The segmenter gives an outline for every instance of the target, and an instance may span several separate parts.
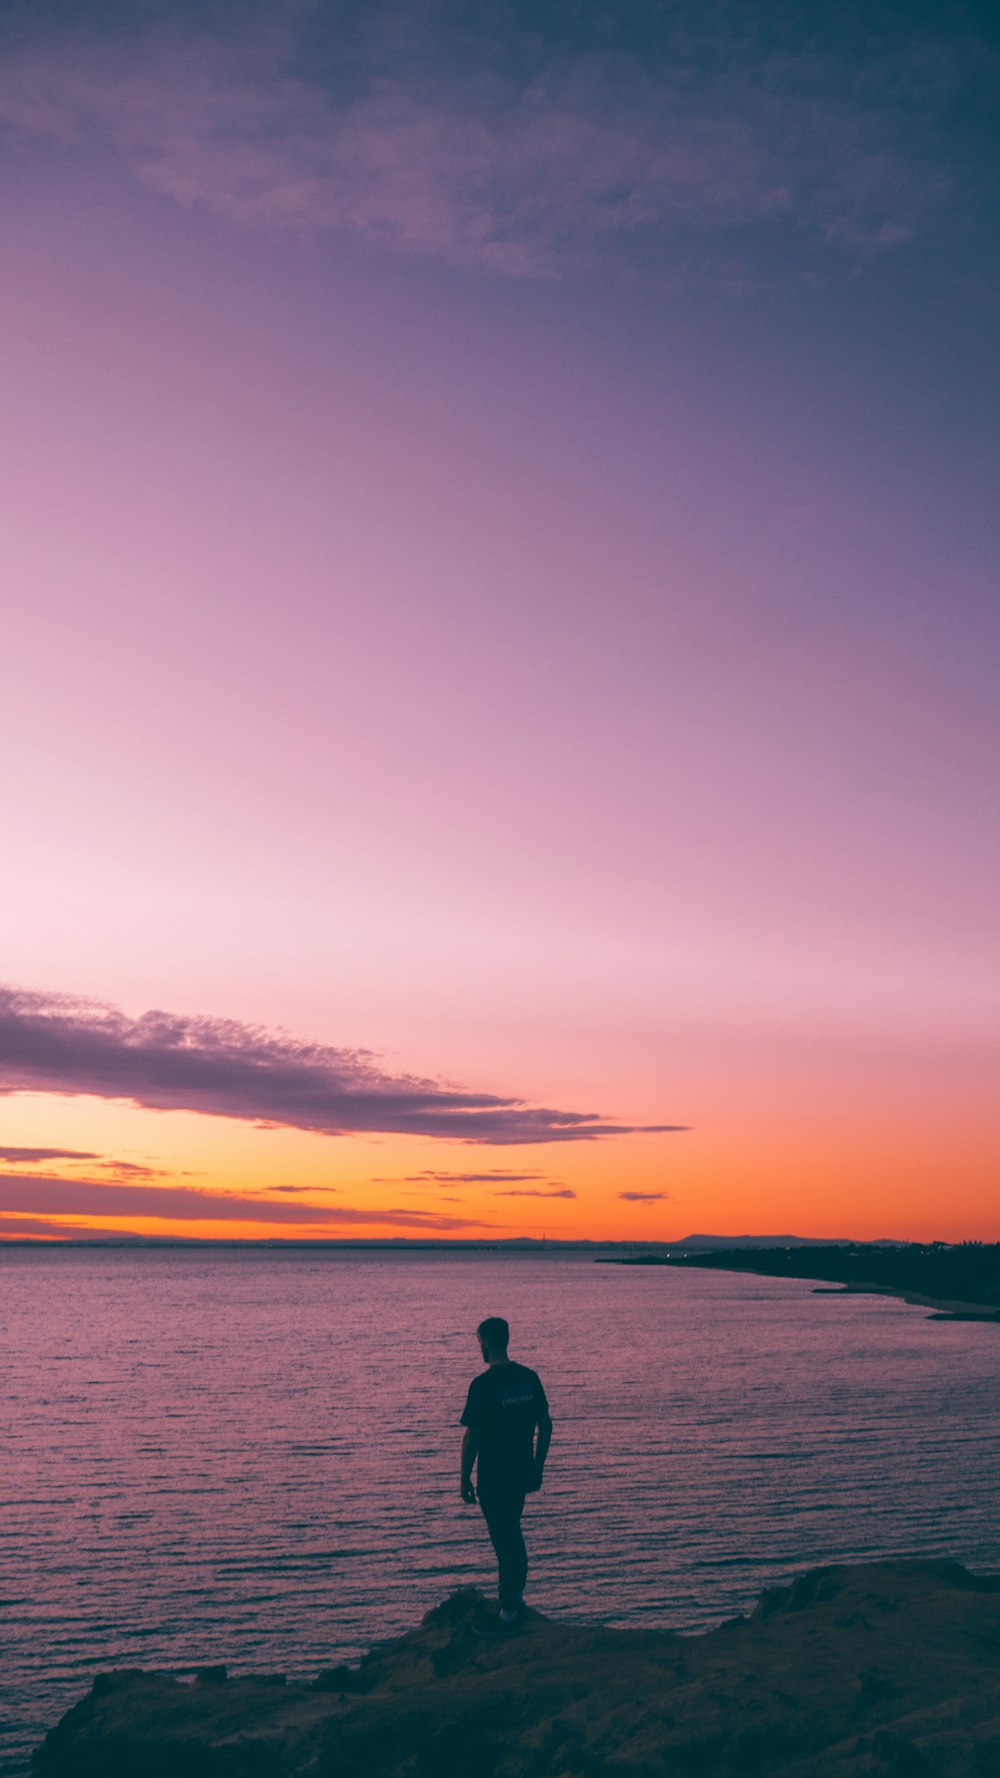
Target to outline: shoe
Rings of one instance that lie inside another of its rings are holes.
[[[507,1640],[519,1633],[521,1627],[519,1617],[506,1622],[497,1615],[472,1626],[473,1633],[483,1638],[501,1641]]]

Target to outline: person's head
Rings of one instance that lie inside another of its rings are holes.
[[[489,1363],[506,1358],[509,1339],[509,1326],[506,1320],[501,1317],[493,1316],[484,1320],[477,1328],[477,1335],[484,1359]]]

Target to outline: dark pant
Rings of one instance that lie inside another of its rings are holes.
[[[497,1558],[499,1571],[499,1605],[502,1610],[515,1610],[521,1602],[528,1566],[526,1549],[520,1525],[526,1493],[505,1489],[483,1489],[481,1485],[478,1491],[479,1501]]]

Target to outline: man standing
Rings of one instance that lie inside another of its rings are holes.
[[[510,1634],[523,1607],[523,1591],[527,1570],[527,1556],[520,1524],[526,1494],[539,1490],[553,1427],[544,1390],[536,1372],[508,1358],[509,1326],[502,1317],[490,1317],[482,1322],[476,1332],[487,1369],[472,1380],[461,1422],[465,1429],[461,1452],[461,1496],[467,1504],[476,1504],[477,1492],[472,1483],[473,1462],[477,1462],[478,1497],[499,1565],[499,1622],[494,1625],[497,1634]]]

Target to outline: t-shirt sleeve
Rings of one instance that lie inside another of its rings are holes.
[[[478,1431],[481,1427],[483,1420],[481,1398],[481,1392],[478,1388],[478,1379],[473,1379],[468,1391],[465,1407],[461,1417],[460,1424]]]
[[[536,1373],[534,1379],[534,1391],[536,1422],[542,1424],[550,1421],[551,1417],[547,1400],[544,1389]]]

